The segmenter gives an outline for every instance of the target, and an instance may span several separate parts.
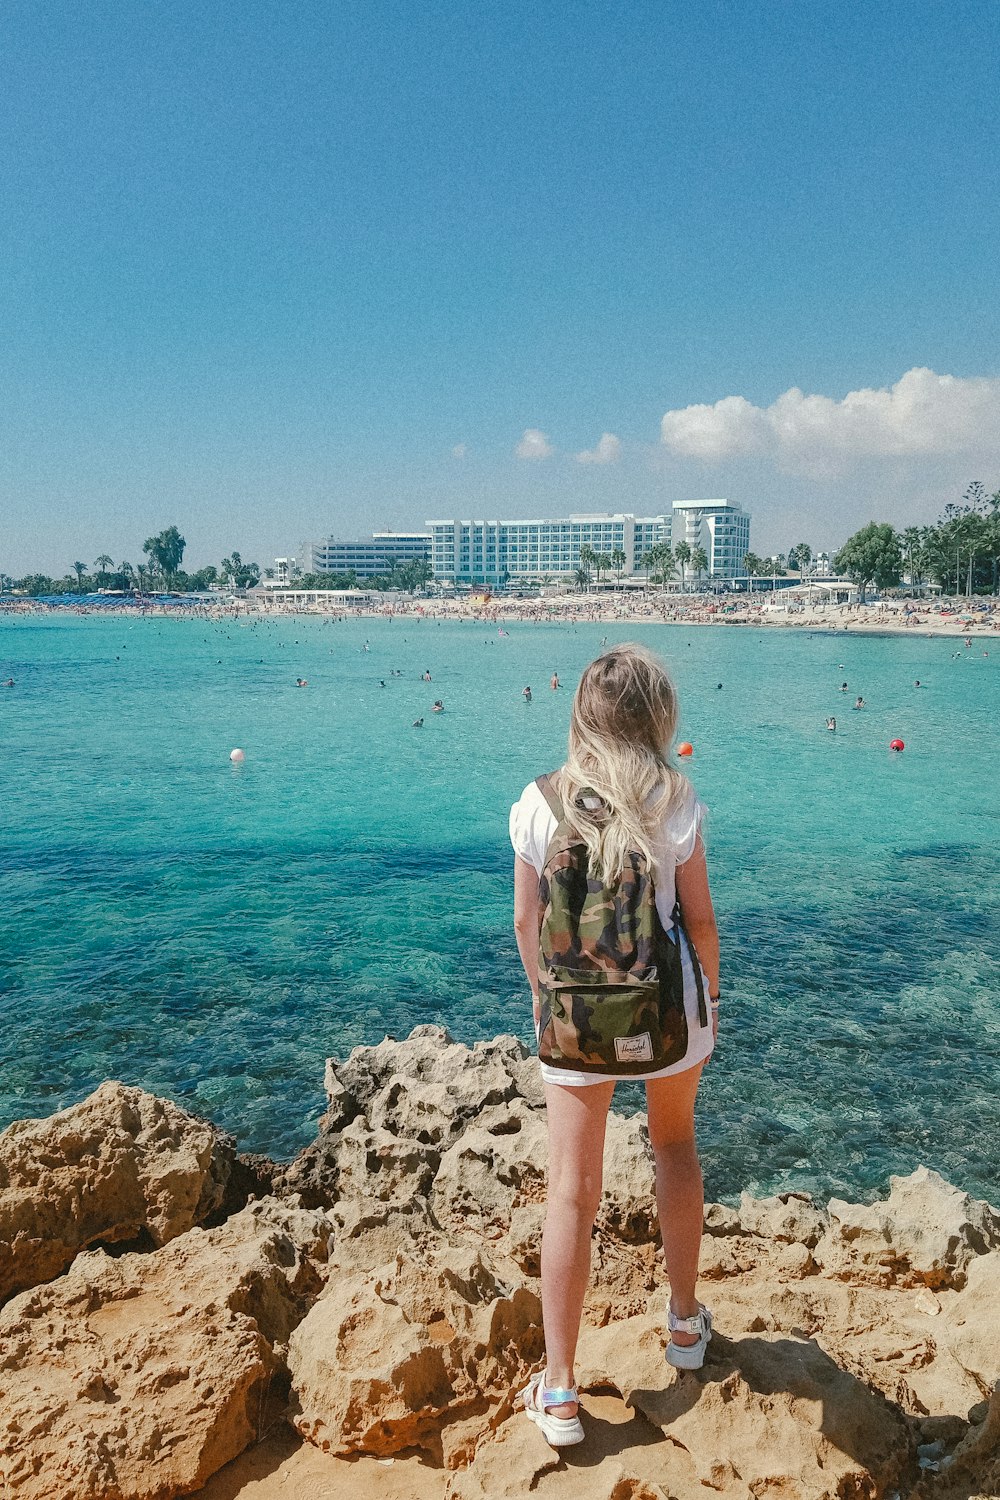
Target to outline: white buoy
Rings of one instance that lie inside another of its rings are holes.
[[[245,752],[240,748],[234,748],[230,753],[230,761],[235,764],[242,764],[245,760]]]

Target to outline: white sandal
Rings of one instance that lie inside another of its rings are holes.
[[[671,1333],[680,1332],[697,1336],[697,1343],[690,1345],[679,1345],[671,1338],[666,1346],[665,1356],[667,1363],[682,1370],[694,1370],[702,1367],[708,1344],[712,1336],[712,1315],[707,1307],[700,1306],[697,1314],[689,1318],[679,1318],[668,1307],[668,1328]]]
[[[550,1388],[545,1385],[546,1370],[532,1376],[527,1386],[520,1395],[527,1416],[538,1426],[549,1445],[555,1448],[576,1444],[584,1440],[584,1432],[578,1411],[577,1415],[569,1418],[554,1415],[545,1409],[550,1406],[579,1401],[577,1388]]]

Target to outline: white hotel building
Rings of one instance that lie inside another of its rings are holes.
[[[642,557],[657,543],[687,541],[692,548],[702,545],[709,559],[708,576],[728,579],[743,573],[742,558],[749,549],[749,514],[727,500],[675,501],[671,513],[651,517],[587,514],[552,520],[499,521],[430,520],[426,523],[431,540],[430,558],[435,580],[444,583],[478,583],[495,586],[524,579],[565,579],[579,568],[581,547],[589,547],[601,555],[624,554],[623,577],[642,576]]]

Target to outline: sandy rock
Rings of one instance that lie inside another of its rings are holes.
[[[63,1278],[12,1298],[0,1316],[0,1492],[25,1500],[148,1500],[191,1491],[258,1437],[270,1389],[281,1382],[284,1350],[291,1332],[320,1291],[330,1227],[318,1216],[266,1199],[252,1205],[215,1230],[192,1230],[153,1254],[130,1253],[114,1259],[102,1250],[81,1253]]]
[[[427,1195],[441,1160],[439,1151],[413,1139],[395,1135],[386,1130],[369,1128],[364,1117],[358,1117],[342,1132],[338,1154],[338,1205],[350,1200],[367,1205],[378,1202],[402,1206]]]
[[[704,1230],[707,1235],[726,1237],[741,1234],[741,1225],[739,1215],[734,1209],[720,1203],[707,1202],[704,1209]]]
[[[746,1193],[741,1194],[738,1218],[743,1233],[783,1242],[800,1244],[812,1248],[817,1244],[827,1228],[829,1220],[826,1212],[816,1205],[810,1194],[787,1192],[769,1198],[755,1199]]]
[[[580,1361],[587,1387],[611,1384],[670,1439],[661,1452],[652,1452],[643,1473],[672,1496],[712,1492],[729,1500],[745,1500],[754,1495],[780,1495],[802,1500],[835,1500],[843,1495],[879,1495],[902,1471],[911,1450],[910,1430],[900,1414],[881,1395],[842,1369],[813,1340],[746,1336],[730,1341],[717,1332],[702,1371],[677,1375],[663,1363],[663,1333],[640,1318],[584,1332]]]
[[[85,1100],[46,1119],[17,1121],[0,1134],[0,1303],[14,1293],[49,1280],[63,1272],[79,1251],[97,1242],[132,1241],[145,1231],[155,1245],[162,1245],[209,1217],[221,1205],[235,1154],[233,1144],[210,1124],[142,1090],[111,1081],[103,1084]]]
[[[289,1359],[292,1377],[294,1427],[312,1443],[335,1452],[386,1456],[416,1446],[451,1468],[470,1459],[479,1439],[511,1411],[511,1392],[542,1354],[541,1305],[533,1291],[505,1287],[475,1247],[454,1245],[442,1238],[420,1256],[410,1252],[370,1274],[358,1273],[332,1277],[328,1289],[292,1335]]]
[[[332,1064],[336,1078],[366,1114],[381,1091],[401,1079],[429,1086],[441,1087],[440,1108],[460,1122],[474,1117],[483,1107],[512,1099],[519,1092],[506,1058],[516,1055],[523,1063],[528,1053],[515,1038],[498,1038],[470,1049],[454,1040],[443,1026],[423,1025],[416,1027],[405,1041],[384,1040],[376,1046],[355,1048],[345,1062]]]
[[[490,1129],[477,1125],[467,1128],[454,1145],[444,1152],[430,1194],[431,1209],[439,1223],[453,1229],[471,1229],[497,1238],[508,1230],[515,1204],[544,1199],[547,1147],[544,1120],[521,1099],[514,1099]]]
[[[511,1258],[523,1273],[534,1278],[541,1277],[541,1243],[545,1214],[545,1204],[532,1202],[515,1207],[512,1212],[509,1233],[497,1248]]]
[[[1000,1215],[988,1204],[970,1197],[927,1168],[920,1167],[908,1177],[891,1177],[889,1200],[869,1205],[848,1204],[836,1199],[830,1201],[830,1228],[817,1248],[816,1258],[829,1273],[850,1279],[861,1275],[887,1283],[924,1284],[933,1289],[963,1285],[968,1267],[975,1258],[1000,1245]]]
[[[425,1149],[443,1150],[460,1138],[470,1124],[499,1129],[515,1101],[523,1109],[541,1110],[545,1102],[537,1062],[517,1038],[503,1035],[470,1048],[456,1042],[443,1027],[425,1025],[416,1027],[406,1041],[383,1040],[378,1046],[355,1048],[345,1062],[327,1059],[325,1077],[328,1107],[320,1122],[317,1139],[280,1173],[276,1189],[284,1194],[297,1194],[308,1207],[330,1207],[346,1192],[341,1182],[343,1137],[367,1127],[387,1137],[406,1139]],[[392,1148],[383,1142],[385,1154],[392,1155]]]
[[[984,1394],[988,1394],[1000,1378],[1000,1250],[980,1257],[969,1263],[965,1287],[951,1304],[939,1336],[959,1363],[975,1380]]]
[[[637,1115],[626,1117],[611,1112],[608,1117],[604,1160],[603,1191],[596,1222],[599,1230],[631,1243],[640,1243],[657,1239],[659,1234],[654,1187],[655,1169],[645,1115]]]

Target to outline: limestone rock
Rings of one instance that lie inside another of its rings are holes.
[[[900,1413],[862,1381],[840,1368],[813,1340],[714,1336],[703,1370],[682,1375],[669,1371],[663,1360],[663,1335],[646,1320],[636,1319],[584,1332],[579,1361],[587,1388],[611,1384],[670,1439],[661,1453],[653,1453],[643,1475],[658,1482],[668,1495],[713,1492],[727,1500],[747,1500],[748,1495],[788,1495],[800,1500],[836,1500],[843,1495],[880,1495],[902,1472],[911,1450],[910,1432]]]
[[[208,1218],[221,1206],[235,1155],[233,1144],[209,1123],[190,1115],[173,1103],[110,1080],[78,1104],[45,1119],[16,1121],[0,1135],[0,1303],[16,1292],[50,1280],[64,1271],[79,1251],[98,1242],[133,1241],[145,1231],[154,1245],[162,1245]]]
[[[292,1336],[289,1357],[292,1379],[294,1427],[313,1443],[338,1453],[364,1453],[387,1456],[415,1446],[429,1451],[437,1462],[453,1467],[470,1459],[480,1438],[511,1410],[511,1392],[542,1354],[541,1307],[533,1291],[505,1287],[475,1247],[454,1245],[442,1237],[421,1255],[410,1251],[372,1273],[337,1275]]]
[[[984,1394],[988,1394],[1000,1379],[1000,1250],[970,1262],[965,1287],[950,1306],[945,1326],[940,1335],[958,1362],[977,1382]]]
[[[599,1232],[603,1231],[627,1242],[640,1243],[656,1239],[659,1234],[654,1187],[655,1168],[645,1115],[636,1115],[627,1117],[612,1113],[608,1116],[604,1160],[603,1191],[596,1222]]]
[[[422,1025],[415,1028],[404,1042],[385,1039],[376,1046],[355,1048],[345,1063],[333,1065],[336,1078],[366,1114],[380,1092],[401,1079],[441,1089],[440,1107],[460,1125],[488,1105],[512,1099],[520,1091],[507,1060],[516,1057],[519,1063],[527,1059],[527,1050],[514,1038],[498,1038],[470,1049],[455,1041],[444,1027]]]
[[[830,1228],[817,1249],[816,1258],[832,1274],[849,1277],[864,1273],[873,1279],[910,1285],[923,1284],[933,1289],[963,1286],[969,1265],[975,1258],[1000,1245],[1000,1215],[988,1204],[970,1197],[927,1168],[920,1167],[908,1177],[891,1177],[889,1200],[869,1205],[848,1204],[836,1199],[830,1201]]]
[[[508,1230],[515,1204],[544,1199],[548,1141],[543,1120],[522,1099],[514,1099],[489,1129],[479,1125],[470,1126],[443,1155],[430,1194],[431,1209],[440,1224],[457,1229],[472,1229],[497,1238]]]
[[[816,1245],[827,1228],[829,1215],[816,1205],[809,1193],[785,1192],[773,1197],[756,1200],[745,1192],[741,1195],[738,1219],[743,1233],[789,1243],[800,1244],[810,1248]]]
[[[270,1388],[282,1378],[284,1350],[292,1330],[322,1288],[322,1258],[326,1253],[330,1229],[322,1217],[267,1200],[249,1206],[218,1229],[190,1231],[153,1254],[128,1253],[115,1259],[102,1250],[80,1253],[65,1277],[15,1296],[0,1316],[0,1492],[31,1500],[150,1500],[191,1491],[258,1437]]]

